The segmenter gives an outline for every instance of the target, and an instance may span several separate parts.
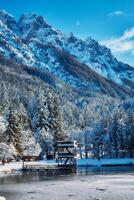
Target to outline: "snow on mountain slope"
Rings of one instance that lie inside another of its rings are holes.
[[[30,65],[35,62],[34,60],[34,56],[33,54],[28,48],[21,40],[21,39],[14,34],[6,25],[5,26],[1,20],[0,23],[0,53],[2,54],[6,57],[10,59],[12,59],[16,60],[16,61],[21,63],[22,61],[25,64]]]
[[[90,92],[90,93],[97,92],[102,92],[108,94],[112,96],[118,96],[122,97],[126,94],[132,96],[131,92],[123,87],[116,84],[112,81],[110,81],[104,78],[99,75],[94,71],[85,65],[80,62],[67,52],[58,48],[55,47],[50,44],[45,45],[40,43],[37,41],[32,42],[28,44],[31,49],[33,53],[34,51],[36,55],[42,62],[44,61],[49,67],[51,72],[53,73],[62,80],[69,84],[70,85],[76,88],[82,89],[83,87],[86,91],[87,87]]]
[[[36,56],[22,40],[18,35],[14,31],[14,30],[9,29],[7,24],[5,24],[1,21],[1,17],[0,20],[0,54],[4,56],[8,59],[11,59],[20,64],[21,63],[30,66],[36,66],[44,68],[48,68],[49,67],[37,60]]]
[[[134,68],[130,67],[130,66],[117,61],[117,59],[113,57],[110,50],[104,46],[100,46],[98,42],[90,38],[85,41],[77,38],[72,34],[66,35],[59,31],[54,29],[48,24],[46,22],[42,16],[38,16],[35,14],[25,14],[21,16],[18,22],[15,22],[14,18],[9,14],[4,11],[0,11],[0,53],[4,55],[8,59],[14,59],[16,63],[21,63],[32,67],[38,67],[44,70],[52,73],[70,85],[77,88],[85,88],[85,87],[91,91],[95,91],[99,92],[102,91],[105,93],[110,92],[113,96],[117,96],[117,93],[121,94],[121,96],[125,94],[132,96],[133,92],[129,91],[129,89],[133,89],[134,81]],[[122,87],[113,83],[115,82],[121,85],[125,85],[127,87]],[[112,85],[113,92],[110,91],[110,85]],[[109,83],[107,79],[110,79]]]
[[[114,81],[119,84],[128,86],[129,88],[129,85],[125,84],[124,79],[125,76],[129,81],[134,82],[134,68],[133,68],[118,61],[111,53],[110,49],[106,48],[105,46],[101,46],[98,42],[90,38],[85,41],[79,40],[76,38],[75,42],[72,42],[72,39],[69,46],[68,43],[65,47],[66,50],[71,52],[71,54],[75,55],[79,61],[86,64],[91,68],[104,77]],[[73,38],[74,36],[72,35],[71,37]]]
[[[18,32],[17,23],[13,16],[5,11],[6,10],[0,10],[0,19],[3,23],[7,25],[8,28],[16,32],[17,30]]]
[[[39,41],[44,44],[50,44],[56,47],[58,47],[65,50],[74,56],[81,62],[87,65],[101,75],[109,79],[114,81],[119,84],[126,86],[131,89],[134,89],[130,86],[134,84],[134,68],[131,67],[118,61],[112,54],[110,50],[104,46],[102,46],[96,41],[91,38],[88,38],[88,39],[84,41],[75,37],[72,33],[67,35],[64,34],[57,30],[54,30],[51,26],[46,23],[43,17],[35,15],[36,14],[31,15],[27,14],[28,15],[22,15],[18,23],[22,34],[22,38],[27,40],[34,39]]]

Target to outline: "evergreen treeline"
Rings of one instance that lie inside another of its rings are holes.
[[[99,105],[95,105],[97,110],[92,113],[92,109],[87,114],[87,107],[85,110],[85,118],[82,122],[82,117],[80,123],[80,127],[76,134],[75,130],[71,135],[71,139],[75,139],[79,142],[80,146],[83,150],[79,149],[82,155],[82,151],[87,159],[89,156],[92,157],[100,159],[101,158],[114,158],[133,157],[134,155],[134,105],[132,102],[119,104],[115,104],[112,109],[111,109],[110,105],[106,105],[105,99],[103,104],[102,106],[101,104],[99,109]],[[88,119],[88,115],[89,113],[89,117]]]
[[[40,153],[41,159],[44,154],[48,154],[54,150],[53,146],[58,140],[69,139],[76,139],[81,146],[80,152],[85,154],[84,156],[88,157],[90,156],[98,158],[105,157],[133,157],[134,141],[134,104],[132,99],[122,100],[118,98],[113,98],[100,93],[90,94],[83,93],[66,86],[65,84],[56,79],[53,79],[53,85],[51,81],[51,87],[37,76],[32,75],[27,73],[24,66],[16,65],[12,63],[7,65],[3,60],[3,64],[1,66],[0,76],[0,148],[1,156],[5,156],[6,152],[12,156],[19,157],[29,153],[38,156]],[[47,80],[47,74],[43,74],[45,77]]]

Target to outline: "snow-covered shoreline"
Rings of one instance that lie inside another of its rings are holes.
[[[9,162],[11,163],[7,163],[4,165],[0,165],[0,174],[5,173],[11,173],[15,171],[19,171],[22,170],[23,163],[21,162]]]
[[[19,162],[13,162],[7,163],[3,165],[0,165],[0,174],[3,173],[11,173],[17,171],[21,171],[23,167],[23,162],[21,161]],[[39,161],[25,162],[30,165],[30,164],[33,165],[41,165],[39,164],[44,165],[42,164],[47,165],[56,165],[55,161],[53,160],[48,161],[44,160],[45,161]]]
[[[77,167],[86,166],[101,166],[99,167],[104,166],[117,166],[121,165],[119,166],[130,165],[134,165],[134,158],[126,158],[110,159],[102,159],[98,160],[96,159],[92,159],[88,158],[90,159],[78,159],[77,162]],[[12,173],[16,171],[21,171],[23,166],[23,162],[10,162],[12,163],[7,163],[4,165],[0,165],[0,174],[5,173]],[[41,164],[48,165],[54,165],[56,164],[54,160],[50,160],[52,161],[44,161],[32,162],[28,162],[28,164],[38,164],[39,166],[39,164],[43,165]]]
[[[6,200],[5,197],[0,196],[0,200]]]

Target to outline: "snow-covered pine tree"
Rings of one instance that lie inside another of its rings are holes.
[[[56,141],[60,141],[64,139],[64,134],[62,124],[63,126],[63,121],[62,116],[60,102],[59,97],[55,95],[52,95],[54,96],[50,96],[53,98],[49,98],[49,113],[50,111],[49,119],[50,129],[52,133],[54,140],[54,144],[58,142]]]
[[[119,153],[119,147],[120,141],[119,140],[118,125],[118,116],[116,112],[113,116],[112,123],[111,125],[109,135],[110,133],[110,141],[112,148],[115,153],[115,157],[117,158]]]
[[[124,111],[125,110],[120,108],[117,112],[118,122],[118,129],[119,141],[120,145],[119,143],[119,149],[122,151],[126,150],[125,149],[126,133],[126,129],[125,125],[126,117],[126,112]]]
[[[133,157],[134,155],[133,156],[134,146],[134,115],[133,111],[129,110],[127,112],[126,127],[127,127],[126,132],[126,139],[127,137],[126,144],[126,148],[128,152],[129,150],[130,156],[131,157]]]
[[[13,144],[13,146],[14,146],[16,150],[17,156],[21,156],[22,154],[22,150],[21,135],[21,130],[19,126],[19,122],[18,121],[17,116],[14,109],[10,107],[9,111],[7,115],[8,125],[6,132],[4,133],[6,138],[7,138],[7,143],[9,144]]]
[[[59,110],[57,107],[58,111],[57,113],[56,113],[54,97],[54,94],[51,93],[49,89],[47,89],[44,91],[40,88],[37,93],[36,96],[34,96],[30,103],[29,107],[30,113],[32,120],[32,125],[36,142],[38,142],[40,145],[42,149],[41,155],[43,155],[45,153],[47,156],[48,152],[52,151],[54,142],[55,131],[57,134],[57,129],[59,134],[60,129],[58,130],[58,115]]]
[[[40,129],[38,134],[40,135],[40,145],[42,149],[42,151],[40,155],[41,159],[42,159],[45,153],[46,157],[48,155],[53,151],[53,138],[52,134],[46,131],[45,128],[42,128],[41,131]]]
[[[37,142],[39,142],[40,138],[39,138],[40,136],[38,135],[39,131],[43,128],[45,128],[46,131],[49,131],[49,127],[48,118],[49,113],[47,99],[46,91],[41,91],[43,90],[39,89],[36,95],[36,96],[33,97],[29,104],[29,110],[32,121],[32,126]]]
[[[96,158],[100,159],[101,158],[104,156],[104,152],[106,139],[107,130],[106,132],[106,125],[104,119],[101,121],[100,122],[100,123],[95,125],[93,139],[93,152]]]

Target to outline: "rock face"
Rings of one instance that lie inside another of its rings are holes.
[[[91,38],[84,41],[75,37],[72,33],[67,35],[55,29],[46,22],[42,16],[38,16],[35,14],[25,14],[21,16],[18,22],[9,14],[4,11],[0,11],[0,32],[1,36],[0,43],[0,53],[9,59],[14,59],[15,62],[24,64],[33,67],[41,68],[43,71],[47,71],[52,73],[68,84],[76,88],[83,88],[87,90],[94,90],[101,91],[105,88],[104,94],[108,92],[108,85],[106,84],[100,86],[98,79],[101,79],[101,82],[109,83],[109,85],[114,85],[123,91],[127,93],[131,93],[130,96],[133,95],[134,85],[134,68],[128,65],[118,61],[112,54],[110,50],[104,46],[101,46],[98,42]],[[118,91],[113,92],[118,94]],[[95,80],[92,78],[95,77]],[[114,91],[114,88],[111,89]]]
[[[11,15],[4,10],[0,10],[0,20],[4,23],[2,24],[6,24],[8,28],[14,31],[15,33],[17,30],[17,23],[12,15]]]

